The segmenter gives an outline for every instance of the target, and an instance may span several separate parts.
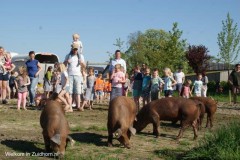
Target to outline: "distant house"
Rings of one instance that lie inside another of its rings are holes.
[[[104,67],[94,66],[88,66],[88,68],[92,67],[94,69],[94,73],[96,77],[99,73],[103,73],[103,72],[105,68]]]

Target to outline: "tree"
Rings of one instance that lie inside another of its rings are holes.
[[[228,69],[230,69],[230,65],[236,61],[238,57],[240,50],[240,33],[237,28],[238,28],[237,23],[235,24],[233,24],[233,19],[230,18],[230,14],[228,12],[227,17],[228,18],[224,21],[222,21],[222,30],[218,35],[218,43],[220,51],[218,54],[219,60],[220,61],[228,65],[229,66]]]
[[[218,54],[219,60],[220,61],[228,65],[228,75],[229,77],[229,72],[231,68],[230,68],[232,63],[235,63],[236,59],[237,60],[240,50],[240,32],[238,32],[238,27],[236,22],[234,25],[233,19],[231,19],[229,12],[227,15],[227,19],[224,21],[222,21],[222,30],[218,35],[217,40],[218,38],[218,43],[220,51]],[[229,89],[229,100],[231,104],[231,93]]]
[[[189,67],[190,65],[196,74],[197,74],[207,70],[209,64],[209,60],[211,59],[211,56],[208,55],[208,50],[205,46],[201,45],[197,46],[193,45],[191,47],[191,44],[188,48],[188,50],[186,52],[186,58],[188,61]]]
[[[129,66],[128,69],[132,68],[137,64],[141,65],[142,63],[146,64],[151,68],[155,68],[162,69],[166,67],[173,69],[178,65],[187,66],[185,55],[186,41],[181,39],[182,33],[177,27],[177,23],[174,23],[171,31],[167,32],[163,30],[151,29],[147,30],[143,33],[139,31],[129,35],[128,40],[129,47],[126,53],[127,57],[127,62]]]

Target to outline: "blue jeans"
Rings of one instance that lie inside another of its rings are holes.
[[[30,85],[28,87],[30,100],[30,104],[33,104],[34,103],[35,93],[36,95],[35,90],[35,89],[38,83],[39,77],[30,77]]]
[[[81,76],[79,75],[70,75],[69,78],[69,93],[70,95],[75,94],[80,95],[81,93]]]

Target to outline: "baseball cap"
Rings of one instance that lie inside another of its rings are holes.
[[[78,49],[79,47],[79,45],[75,43],[71,45],[72,49]]]

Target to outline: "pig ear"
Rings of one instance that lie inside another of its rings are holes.
[[[133,136],[134,135],[136,134],[136,129],[132,127],[130,127],[129,130]]]
[[[59,145],[61,144],[61,141],[60,134],[55,134],[51,139],[53,142]]]

